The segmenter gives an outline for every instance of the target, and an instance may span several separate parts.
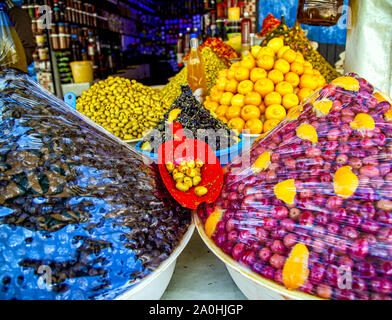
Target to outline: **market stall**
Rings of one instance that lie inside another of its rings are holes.
[[[52,1],[56,14],[56,28],[63,27],[64,20],[82,17],[80,24],[95,29],[87,38],[90,57],[75,57],[84,50],[76,27],[72,81],[74,86],[82,75],[85,90],[56,96],[28,75],[21,42],[4,6],[0,7],[0,38],[3,44],[0,69],[0,299],[116,299],[125,300],[178,298],[195,279],[175,269],[177,258],[181,267],[207,271],[197,281],[199,290],[207,290],[204,281],[213,284],[214,273],[202,266],[207,262],[221,270],[217,289],[231,290],[226,299],[363,300],[391,300],[392,294],[392,117],[390,90],[389,47],[379,53],[379,63],[385,65],[385,73],[365,62],[357,64],[352,52],[356,43],[363,48],[358,23],[366,6],[355,3],[355,28],[348,33],[346,70],[342,70],[337,49],[340,44],[315,43],[316,28],[335,28],[345,16],[342,11],[345,1],[304,1],[272,7],[263,17],[257,1],[187,1],[183,9],[178,9],[174,1],[164,9],[161,2],[146,1],[147,6],[124,0],[120,10],[108,7],[127,21],[136,5],[152,15],[160,13],[166,14],[166,43],[159,48],[176,55],[175,68],[163,75],[166,80],[156,88],[153,73],[140,77],[119,68],[105,69],[99,68],[92,37],[100,37],[100,27],[94,27],[94,9],[89,2],[80,13],[80,1]],[[128,36],[124,20],[122,25],[110,25],[117,37]],[[163,20],[150,18],[149,28],[159,28]],[[59,63],[70,62],[60,47]],[[200,292],[199,299],[216,299],[207,292]],[[40,4],[24,3],[27,10]],[[278,17],[273,15],[279,8],[282,14]]]

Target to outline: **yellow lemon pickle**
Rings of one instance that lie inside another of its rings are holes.
[[[348,198],[354,194],[357,189],[359,185],[359,180],[357,176],[352,172],[352,167],[350,166],[346,166],[339,168],[336,172],[334,176],[334,189],[335,193],[343,198]]]
[[[350,122],[350,127],[355,130],[374,130],[375,128],[375,122],[373,118],[369,115],[365,113],[360,113],[355,116],[354,121]]]
[[[294,199],[296,195],[296,190],[295,181],[294,179],[290,179],[281,182],[274,186],[274,193],[277,198],[290,205],[294,203]]]
[[[208,237],[211,238],[213,235],[216,229],[216,227],[218,223],[222,218],[224,211],[222,208],[218,207],[216,207],[214,212],[210,214],[210,215],[207,219],[204,226],[205,227],[205,231]]]
[[[324,116],[329,114],[331,109],[333,105],[333,103],[331,100],[325,99],[321,99],[323,100],[315,101],[313,104],[314,108],[313,110],[319,117]]]
[[[282,278],[283,282],[287,289],[294,290],[302,286],[306,281],[308,279],[309,273],[308,263],[309,259],[309,251],[307,247],[303,243],[298,243],[292,248],[291,252],[284,265],[282,272]]]
[[[268,168],[271,163],[271,153],[267,151],[266,151],[259,156],[254,163],[251,168],[251,171],[255,174],[257,174],[264,170]]]
[[[341,87],[346,90],[351,91],[359,91],[360,87],[358,80],[352,77],[339,77],[332,81],[331,83],[336,85],[337,86]]]
[[[308,140],[312,142],[314,144],[318,142],[318,135],[316,130],[312,125],[308,124],[301,124],[297,129],[297,136],[302,139],[304,140]]]

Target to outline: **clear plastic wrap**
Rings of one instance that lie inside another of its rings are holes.
[[[8,68],[15,68],[27,73],[27,65],[26,58],[24,50],[22,43],[9,18],[5,10],[5,4],[0,3],[0,70]]]
[[[205,231],[224,252],[263,277],[276,282],[290,290],[297,290],[327,299],[392,300],[392,121],[389,97],[375,92],[373,86],[355,74],[349,74],[335,80],[315,94],[268,134],[256,141],[248,153],[237,158],[225,168],[224,186],[221,195],[213,205],[200,207],[198,213],[205,226]]]
[[[15,70],[0,71],[0,299],[112,299],[125,292],[165,261],[179,244],[188,229],[191,219],[190,211],[179,206],[166,190],[162,182],[156,164],[148,165],[142,155],[71,108],[42,88],[28,77]]]

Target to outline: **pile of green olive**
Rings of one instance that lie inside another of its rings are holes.
[[[107,79],[94,84],[78,98],[76,107],[78,111],[84,114],[98,124],[119,138],[125,140],[141,139],[148,131],[156,125],[166,112],[168,108],[161,103],[161,96],[159,92],[136,81],[118,77],[108,77]]]

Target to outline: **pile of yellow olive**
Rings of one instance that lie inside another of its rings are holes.
[[[204,164],[200,159],[195,160],[182,161],[179,166],[177,166],[171,162],[166,163],[166,168],[173,178],[176,183],[176,189],[180,191],[185,192],[189,191],[191,188],[195,187],[194,192],[197,196],[201,197],[207,194],[208,190],[205,186],[198,186],[202,180],[201,175],[201,170]]]
[[[77,101],[76,107],[79,112],[83,113],[99,125],[121,139],[126,140],[141,139],[147,131],[155,126],[167,111],[167,108],[161,102],[161,96],[159,92],[136,81],[118,77],[108,77],[107,79],[94,84],[86,91],[82,95]]]

